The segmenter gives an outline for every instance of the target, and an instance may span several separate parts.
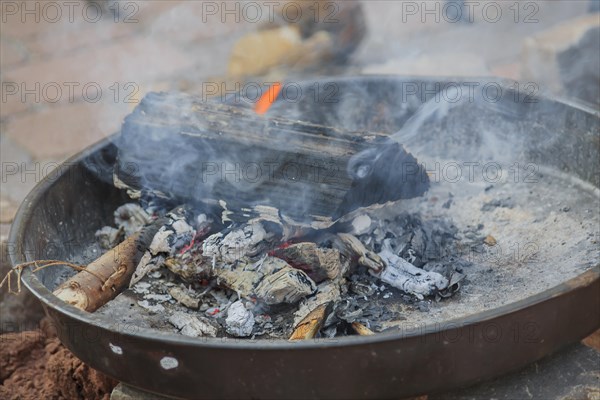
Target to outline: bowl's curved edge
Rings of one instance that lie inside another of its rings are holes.
[[[296,396],[330,398],[344,396],[350,398],[407,396],[422,393],[425,386],[430,393],[468,384],[519,368],[587,335],[600,327],[600,264],[573,279],[533,296],[498,308],[440,324],[364,337],[357,336],[326,340],[322,339],[300,342],[196,339],[162,333],[137,327],[124,327],[61,302],[27,269],[23,275],[23,283],[42,303],[57,327],[60,339],[74,354],[93,367],[120,380],[148,390],[184,397],[198,395],[199,384],[206,389],[200,396],[207,398],[241,394],[262,397],[284,397],[289,389]],[[46,178],[35,187],[22,203],[14,219],[9,236],[9,259],[12,265],[26,261],[22,246],[32,208],[54,181]],[[220,357],[249,362],[255,367],[245,372],[248,382],[273,381],[265,372],[272,372],[272,362],[283,358],[277,369],[286,378],[267,387],[234,382],[226,388],[215,386],[213,380],[218,378]],[[95,144],[67,161],[72,165],[107,145],[115,137],[110,137]],[[313,370],[328,371],[334,375],[316,392],[308,386],[310,382],[320,383]],[[160,359],[175,355],[181,364],[173,372],[158,366]],[[210,378],[189,379],[199,374],[198,356],[215,366],[202,372]],[[126,364],[110,346],[121,343],[123,352],[136,352]],[[401,379],[393,385],[382,374],[387,372],[379,364],[387,367],[394,366],[393,376]],[[336,362],[327,361],[310,368],[317,352]],[[595,113],[577,104],[569,105],[588,113]],[[417,365],[429,365],[433,368],[425,373]],[[138,365],[146,367],[141,373],[130,366]],[[493,335],[499,330],[506,333],[499,338]],[[165,389],[165,381],[178,383]],[[485,366],[486,358],[492,359],[491,366]],[[359,391],[351,382],[361,383]],[[225,357],[214,352],[225,352]]]

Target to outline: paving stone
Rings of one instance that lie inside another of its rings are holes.
[[[30,105],[26,102],[22,101],[21,97],[17,95],[5,95],[5,98],[0,99],[0,120],[4,121],[20,113],[24,113],[30,109]],[[3,84],[7,82],[3,80]]]
[[[17,210],[18,206],[14,202],[0,194],[0,224],[10,224],[13,220]]]
[[[20,171],[22,166],[31,162],[31,157],[29,153],[3,133],[0,137],[0,198],[9,200],[18,205],[36,182],[30,178],[28,183],[27,178],[22,177]]]
[[[8,122],[5,131],[6,135],[29,153],[34,160],[55,159],[70,155],[119,130],[123,118],[129,111],[129,104],[115,104],[110,102],[94,103],[79,102],[46,109],[37,113],[31,113],[23,117],[16,118]],[[31,168],[37,167],[31,164]]]
[[[546,357],[539,361],[528,366],[521,370],[490,381],[485,382],[470,388],[429,396],[429,400],[478,400],[489,399],[504,400],[527,399],[569,400],[576,399],[586,400],[597,399],[600,394],[600,352],[580,344],[576,344],[555,354]]]
[[[9,234],[11,225],[6,223],[0,223],[0,242],[6,242],[8,239]],[[6,259],[0,259],[0,262],[4,263],[5,261],[6,263]]]
[[[137,24],[131,24],[115,23],[109,20],[102,20],[95,23],[89,23],[84,21],[76,24],[63,23],[57,26],[47,34],[43,35],[38,35],[33,38],[26,41],[28,49],[35,58],[41,58],[48,57],[57,58],[76,51],[83,49],[87,47],[91,49],[100,44],[106,44],[112,41],[119,41],[136,33],[138,28]]]
[[[150,2],[144,2],[141,6],[138,14],[141,27],[147,32],[155,37],[168,37],[171,42],[196,46],[202,41],[217,38],[221,39],[225,36],[238,32],[253,30],[257,28],[258,24],[250,22],[250,18],[244,18],[242,10],[238,14],[240,23],[236,23],[236,15],[231,15],[226,18],[222,18],[223,3],[213,3],[218,8],[215,15],[207,13],[203,2],[191,1],[154,1]],[[255,4],[261,5],[261,1]],[[266,9],[263,14],[267,15]],[[230,8],[234,7],[230,4]]]
[[[0,67],[4,69],[9,66],[21,63],[27,59],[28,54],[27,50],[23,44],[18,40],[12,39],[8,37],[0,37]]]
[[[134,90],[125,90],[124,85],[130,83],[140,85],[166,75],[176,75],[179,71],[191,67],[200,55],[178,50],[165,40],[145,37],[128,37],[116,43],[100,44],[87,48],[65,57],[61,57],[50,60],[39,60],[6,72],[4,80],[24,84],[28,90],[35,90],[37,84],[40,88],[37,100],[32,94],[26,97],[27,102],[44,101],[68,102],[86,96],[91,101],[100,93],[95,87],[100,86],[102,99],[115,98],[115,102],[123,102],[127,94]],[[62,95],[58,96],[56,88],[50,91],[50,86],[45,93],[43,89],[45,85],[59,85]],[[69,96],[69,88],[65,82],[74,82],[73,96]]]
[[[44,32],[50,31],[54,25],[54,23],[45,21],[41,16],[41,13],[37,13],[37,19],[35,14],[24,15],[20,6],[25,2],[10,2],[16,5],[15,13],[14,15],[12,7],[1,3],[3,17],[0,21],[0,31],[3,36],[8,36],[20,39],[27,39]],[[28,7],[33,10],[34,5],[30,4]],[[11,7],[11,10],[6,11],[6,7]],[[42,4],[43,3],[38,1],[34,3]],[[1,2],[5,3],[9,2]]]

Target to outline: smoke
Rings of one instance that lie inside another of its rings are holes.
[[[62,70],[59,63],[53,64],[37,78],[46,81],[78,81],[82,86],[93,81],[102,90],[101,100],[94,103],[78,92],[75,100],[93,105],[97,125],[114,120],[115,130],[102,132],[107,136],[118,130],[119,125],[146,94],[155,91],[179,91],[199,96],[206,101],[234,100],[235,105],[251,109],[257,96],[250,96],[248,89],[257,87],[260,95],[272,81],[279,80],[303,91],[298,99],[285,98],[285,90],[266,116],[278,115],[350,130],[385,132],[420,160],[493,160],[507,162],[516,161],[523,152],[526,140],[513,132],[522,130],[520,123],[531,107],[526,101],[540,95],[559,95],[593,100],[595,93],[578,78],[597,79],[589,73],[598,62],[598,51],[586,52],[596,41],[593,31],[583,38],[579,49],[559,58],[559,71],[540,68],[526,45],[540,33],[576,18],[588,15],[590,1],[397,1],[363,1],[358,34],[364,33],[362,40],[347,44],[354,32],[340,28],[345,17],[339,3],[322,1],[320,11],[308,8],[314,2],[262,2],[166,1],[138,2],[122,0],[102,3],[103,17],[93,23],[76,13],[74,23],[64,18],[53,28],[60,33],[40,39],[41,46],[54,52],[57,58],[73,49],[73,41],[80,41],[80,46],[97,48],[93,60],[88,56],[77,59],[77,64]],[[315,32],[308,28],[312,18],[323,31],[341,33],[347,57],[332,56],[322,49],[330,42],[316,40],[295,55],[293,63],[277,65],[260,76],[239,78],[227,75],[232,50],[239,39],[251,33],[285,24],[294,26],[292,11],[297,7],[306,13],[298,22],[302,35]],[[156,156],[155,161],[161,165],[160,180],[171,178],[175,187],[179,174],[197,161],[197,157],[186,153],[185,142],[168,144],[178,153]],[[202,160],[229,168],[240,160],[247,164],[257,162],[264,154],[229,154],[224,158]],[[350,161],[348,176],[362,176],[353,166],[365,167],[366,161],[379,162],[381,153],[371,149]],[[325,77],[357,74],[405,76],[404,83],[393,79],[337,80]],[[124,154],[130,151],[140,154],[144,152],[144,141],[118,142],[114,145]],[[252,192],[259,183],[247,180],[236,184],[240,193]],[[171,106],[173,124],[180,123],[185,107]],[[214,177],[203,186],[203,196],[215,186]],[[206,97],[207,88],[217,88],[212,99]],[[27,81],[26,75],[13,75],[11,79]],[[151,179],[143,175],[144,185],[152,186]],[[494,96],[499,87],[503,94],[498,101]],[[448,82],[458,82],[458,86],[446,86]],[[276,153],[267,162],[277,161]],[[438,77],[430,81],[418,77]],[[313,55],[318,61],[310,65]],[[234,92],[244,92],[239,98]]]

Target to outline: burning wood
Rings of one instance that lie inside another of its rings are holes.
[[[362,324],[358,322],[353,322],[351,325],[355,332],[360,335],[363,336],[367,336],[374,335],[374,332]]]
[[[317,289],[316,284],[302,271],[290,267],[286,267],[272,274],[265,277],[256,288],[256,296],[264,301],[268,304],[294,303],[307,296],[314,294]]]
[[[196,310],[198,309],[200,304],[200,300],[191,296],[188,292],[184,290],[179,287],[174,287],[169,290],[169,294],[176,300],[188,308]]]
[[[313,310],[295,327],[293,332],[289,339],[290,341],[299,340],[304,340],[313,338],[321,328],[322,325],[327,315],[331,310],[331,303],[325,303],[320,305]]]
[[[211,323],[208,319],[195,316],[180,312],[178,312],[169,317],[169,322],[179,330],[182,335],[193,337],[198,337],[205,336],[214,337],[217,335],[218,329],[214,326]]]
[[[337,249],[321,248],[315,243],[308,242],[304,242],[282,247],[277,249],[272,252],[273,256],[280,258],[284,260],[293,267],[304,271],[314,282],[319,283],[327,279],[335,279],[345,272],[344,262],[341,258],[341,254]]]
[[[168,254],[179,249],[193,238],[196,232],[185,221],[188,212],[185,207],[179,207],[170,212],[146,226],[150,221],[148,214],[136,204],[128,204],[119,208],[115,213],[115,222],[119,225],[119,229],[130,235],[126,240],[91,263],[82,271],[68,280],[53,292],[56,296],[66,302],[86,311],[93,312],[119,294],[127,284],[133,285],[145,276],[148,272],[161,266],[164,259],[163,253]],[[107,232],[104,227],[100,232]]]
[[[246,210],[258,205],[276,207],[282,215],[300,221],[317,218],[337,218],[358,207],[419,196],[429,189],[429,181],[424,169],[411,154],[386,134],[369,132],[349,132],[341,129],[276,117],[267,119],[247,109],[209,102],[201,98],[180,94],[152,93],[147,95],[123,124],[119,145],[118,167],[115,174],[115,183],[120,187],[128,189],[132,195],[139,197],[141,189],[157,191],[183,202],[189,200],[202,201],[213,206],[220,200],[227,205],[233,220],[247,221]],[[177,170],[177,180],[164,171]],[[172,157],[181,153],[186,148],[185,157]]]
[[[118,295],[123,288],[128,284],[142,255],[141,249],[147,246],[154,234],[158,229],[157,225],[152,225],[142,233],[133,235],[113,249],[104,254],[97,260],[89,264],[85,270],[80,272],[56,289],[54,293],[58,298],[72,305],[85,311],[93,312],[107,302]]]
[[[459,288],[462,277],[449,263],[437,263],[454,240],[455,228],[445,221],[425,221],[417,214],[397,213],[390,218],[377,216],[389,201],[419,196],[429,188],[427,176],[414,157],[384,134],[355,132],[279,118],[266,119],[243,109],[205,102],[185,95],[149,94],[123,125],[115,183],[141,202],[120,206],[115,212],[115,227],[106,227],[97,232],[98,241],[106,247],[126,237],[125,241],[98,261],[109,275],[102,275],[96,291],[109,291],[113,297],[129,283],[132,294],[144,296],[136,303],[150,314],[161,315],[184,336],[249,336],[286,337],[292,330],[291,340],[351,334],[368,335],[385,328],[382,322],[398,314],[387,303],[402,298],[421,300],[429,296],[439,299],[450,296]],[[228,182],[220,169],[245,162],[259,164],[275,160],[269,175],[252,182]],[[82,286],[79,275],[59,288],[58,296],[91,312],[110,299],[103,293],[93,295],[100,300],[92,301],[77,290]],[[310,168],[326,159],[330,163],[326,180],[310,180]],[[284,177],[288,165],[298,166],[299,175],[290,180]],[[164,214],[166,204],[189,201],[194,206],[182,206]],[[119,249],[118,264],[106,262]],[[184,157],[172,158],[182,148],[190,149]],[[178,180],[163,171],[176,168]],[[163,216],[151,223],[151,215],[163,212]],[[132,162],[138,166],[132,173],[125,168]],[[89,273],[86,282],[95,277]]]
[[[178,207],[152,223],[152,238],[146,240],[146,249],[137,264],[138,278],[131,278],[132,284],[165,279],[185,282],[187,288],[169,283],[161,294],[148,292],[139,304],[154,313],[166,314],[167,321],[182,334],[195,337],[225,334],[237,337],[247,337],[255,335],[283,335],[293,327],[290,340],[307,339],[318,335],[330,337],[342,334],[368,335],[382,329],[381,318],[388,318],[395,314],[386,313],[385,306],[375,304],[388,298],[390,286],[419,300],[432,295],[439,299],[451,296],[459,287],[463,275],[443,263],[427,262],[421,269],[401,256],[420,261],[433,260],[432,244],[442,246],[438,254],[443,254],[453,230],[441,240],[420,218],[399,215],[396,220],[382,220],[368,213],[346,218],[319,230],[278,217],[276,210],[258,208],[247,223],[232,222],[226,227],[220,227],[204,214],[185,207]],[[169,299],[182,306],[169,313]],[[127,246],[140,234],[135,233],[120,245]],[[117,230],[122,230],[123,219],[116,219]],[[414,229],[408,237],[403,230],[414,225]],[[417,237],[426,237],[430,240],[424,246]],[[206,316],[194,315],[192,310],[204,312]],[[82,306],[85,310],[93,310],[104,303],[92,307]],[[443,221],[434,221],[435,225],[445,226]],[[279,312],[288,317],[277,317]]]

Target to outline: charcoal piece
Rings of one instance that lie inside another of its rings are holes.
[[[145,225],[149,224],[151,220],[150,216],[136,203],[127,203],[117,208],[114,213],[115,224],[124,231],[126,236],[129,236],[138,231]]]
[[[380,272],[384,265],[383,262],[379,256],[365,247],[363,243],[354,236],[346,233],[339,233],[331,239],[333,245],[354,264],[366,267],[376,272]]]
[[[130,281],[130,287],[141,280],[146,274],[157,269],[163,265],[165,260],[165,256],[173,256],[182,247],[186,245],[192,240],[196,233],[195,229],[186,222],[186,218],[191,218],[191,212],[188,205],[184,205],[176,208],[166,214],[162,219],[164,223],[155,234],[151,242],[137,266]]]
[[[330,281],[325,281],[319,285],[318,285],[316,293],[308,298],[302,301],[298,309],[294,315],[294,326],[298,325],[310,312],[322,304],[329,303],[335,304],[340,301],[343,290],[339,283]],[[325,326],[328,326],[327,321]]]
[[[335,315],[340,319],[349,323],[355,322],[358,318],[362,317],[363,313],[363,308],[356,302],[351,299],[345,302],[339,303],[335,309]]]
[[[360,296],[367,297],[367,298],[373,295],[374,294],[376,289],[371,285],[363,283],[364,282],[352,282],[350,285],[350,290],[351,292]]]
[[[107,250],[112,248],[119,244],[123,240],[124,234],[124,229],[118,229],[108,226],[106,226],[96,231],[95,236],[99,243],[102,248]]]
[[[182,312],[176,312],[168,318],[168,321],[179,330],[182,335],[193,337],[200,337],[205,336],[212,337],[216,337],[218,331],[217,328],[212,325],[209,320],[203,317],[199,317]]]
[[[274,256],[284,260],[291,266],[305,272],[314,282],[319,283],[327,279],[334,279],[340,275],[344,269],[340,253],[337,249],[321,248],[314,243],[308,242],[303,242],[276,249],[272,252]]]
[[[211,258],[214,257],[225,262],[233,263],[246,257],[253,257],[261,255],[262,252],[271,246],[276,239],[274,233],[266,231],[261,223],[255,223],[233,228],[226,233],[220,232],[207,237],[202,246],[204,256]]]
[[[176,286],[169,289],[169,294],[176,300],[181,304],[188,308],[196,310],[199,308],[200,300],[191,296],[188,293],[188,291]]]
[[[284,214],[298,220],[306,220],[313,216],[338,217],[358,207],[419,196],[429,189],[429,181],[424,169],[411,154],[386,134],[366,132],[350,132],[335,128],[274,117],[268,119],[245,109],[206,101],[199,97],[175,93],[149,93],[125,120],[117,144],[119,149],[115,181],[121,188],[129,188],[131,193],[152,190],[181,200],[202,201],[211,204],[222,199],[232,211],[243,214],[243,209],[261,204],[276,207]]]
[[[258,298],[264,301],[268,304],[295,303],[301,299],[315,293],[317,289],[316,285],[304,272],[287,266],[286,268],[265,277],[256,288],[255,293]]]
[[[481,207],[481,211],[483,212],[487,212],[492,211],[497,208],[506,208],[510,209],[514,208],[515,204],[514,200],[513,200],[509,197],[510,198],[500,199],[496,199],[486,203]]]

